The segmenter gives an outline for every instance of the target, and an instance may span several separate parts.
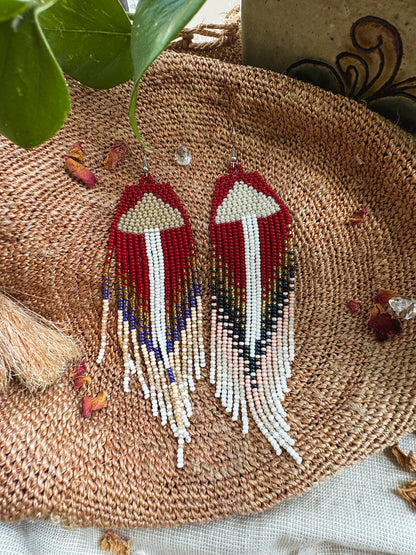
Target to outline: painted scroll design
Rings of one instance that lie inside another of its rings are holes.
[[[399,31],[390,22],[375,16],[365,16],[353,23],[350,33],[353,48],[349,51],[344,51],[337,55],[334,66],[322,61],[313,59],[303,59],[291,65],[287,70],[288,75],[319,86],[325,89],[363,102],[371,109],[386,117],[410,132],[416,133],[416,76],[401,80],[397,78],[403,59],[403,44]]]

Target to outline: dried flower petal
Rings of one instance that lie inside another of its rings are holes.
[[[78,366],[76,370],[70,373],[70,377],[73,379],[75,377],[84,375],[87,371],[87,368],[85,359],[83,359],[79,366]]]
[[[130,541],[124,540],[117,534],[111,530],[103,530],[104,535],[100,542],[100,549],[116,555],[130,555]]]
[[[416,481],[412,481],[404,486],[403,488],[398,488],[398,491],[402,497],[411,503],[416,509]]]
[[[369,213],[367,209],[359,209],[352,215],[354,216],[349,217],[349,223],[354,226],[360,225],[364,220],[365,216]]]
[[[105,407],[107,403],[107,393],[103,390],[95,397],[85,396],[83,400],[82,411],[82,416],[85,418],[90,418],[93,412],[101,409]]]
[[[89,376],[85,375],[81,375],[73,378],[73,389],[76,390],[80,389],[84,384],[91,385],[91,379]]]
[[[86,184],[88,188],[94,187],[98,181],[94,173],[89,170],[84,166],[77,160],[69,156],[65,156],[65,164],[69,171],[78,179],[79,179]]]
[[[390,299],[394,297],[396,295],[396,291],[389,290],[385,290],[383,289],[378,292],[373,299],[374,303],[377,304],[381,305],[385,307],[388,306]]]
[[[370,310],[368,322],[367,321],[368,326],[374,329],[378,341],[385,341],[391,336],[399,334],[402,332],[402,325],[399,319],[386,312],[381,305],[376,305]]]
[[[398,463],[408,471],[416,472],[416,458],[411,450],[407,455],[401,450],[397,444],[392,447],[392,452],[395,457]]]
[[[66,156],[74,159],[78,161],[79,162],[83,162],[85,157],[85,154],[80,141],[78,141],[72,145],[66,154]]]
[[[353,314],[358,313],[360,310],[360,303],[354,300],[349,300],[347,303],[347,307],[349,311]]]
[[[110,170],[114,170],[119,162],[124,158],[127,149],[127,145],[125,141],[121,140],[111,146],[104,162],[104,168]]]

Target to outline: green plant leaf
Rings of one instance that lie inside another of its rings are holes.
[[[19,14],[23,12],[33,3],[32,0],[0,0],[0,22],[11,19],[15,17]]]
[[[54,135],[64,122],[70,109],[69,94],[65,79],[47,44],[37,21],[35,6],[11,20],[0,23],[0,132],[19,146],[29,148],[39,145]]]
[[[139,0],[133,20],[131,43],[131,49],[134,71],[134,86],[131,94],[129,110],[130,123],[135,134],[139,141],[145,146],[138,130],[135,113],[138,85],[140,79],[150,65],[179,33],[205,2],[205,0]]]
[[[131,78],[133,74],[133,69],[130,51],[131,23],[118,0],[59,0],[56,4],[41,13],[39,19],[46,37],[54,53],[64,72],[86,85],[98,89],[110,88]]]

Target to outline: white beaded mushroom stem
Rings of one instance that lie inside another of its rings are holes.
[[[242,218],[242,223],[244,238],[244,248],[245,258],[247,299],[246,308],[246,343],[250,348],[250,356],[254,358],[255,354],[256,341],[260,340],[261,330],[261,312],[262,308],[261,303],[262,299],[261,280],[261,264],[260,241],[257,218],[255,214],[245,214]]]
[[[172,430],[178,441],[178,454],[177,465],[179,469],[184,465],[183,454],[183,446],[184,440],[189,438],[189,432],[186,431],[186,427],[189,423],[188,416],[191,412],[185,384],[179,383],[181,376],[181,372],[175,372],[175,380],[169,384],[166,375],[169,368],[173,375],[174,370],[171,366],[172,357],[168,356],[166,331],[167,327],[165,305],[165,271],[164,258],[160,230],[156,228],[144,229],[146,252],[149,265],[150,317],[152,342],[154,347],[159,349],[161,360],[158,365],[159,370],[157,388],[161,395],[163,390],[163,399],[159,396],[159,408],[161,415],[162,423],[169,421]],[[192,378],[193,359],[189,358],[183,362],[184,368],[182,374],[186,373],[187,379]],[[187,349],[189,357],[193,354],[192,350]],[[187,333],[183,340],[185,344],[189,333]],[[191,332],[188,324],[186,332]]]
[[[145,229],[144,232],[146,251],[149,267],[150,315],[151,333],[152,343],[155,348],[159,348],[163,361],[167,357],[166,346],[166,325],[165,302],[165,273],[163,253],[159,229]],[[156,363],[156,380],[158,392],[159,409],[161,413],[162,424],[167,423],[167,415],[166,400],[163,396],[163,370],[161,365]]]

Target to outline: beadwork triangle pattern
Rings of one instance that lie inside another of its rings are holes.
[[[189,393],[195,389],[195,380],[200,378],[201,368],[205,366],[205,360],[202,331],[202,305],[196,265],[196,256],[190,223],[187,214],[169,183],[160,184],[155,182],[151,176],[143,176],[137,185],[127,186],[120,201],[111,228],[103,276],[103,302],[101,344],[97,362],[101,364],[105,355],[109,306],[109,294],[110,266],[114,253],[116,260],[116,274],[118,298],[118,311],[117,338],[123,354],[124,370],[124,392],[130,392],[130,377],[136,374],[146,400],[150,398],[153,415],[160,416],[163,425],[169,424],[178,442],[177,466],[182,467],[184,463],[183,447],[186,441],[190,441],[189,427],[192,410]]]
[[[234,421],[241,417],[243,434],[249,431],[249,412],[256,424],[279,455],[284,448],[300,465],[301,458],[294,448],[294,441],[288,433],[290,428],[286,420],[287,415],[282,405],[285,394],[289,391],[287,382],[291,374],[290,363],[294,357],[294,332],[295,274],[294,251],[290,214],[286,206],[257,172],[245,173],[240,165],[236,166],[216,181],[210,225],[213,261],[210,382],[216,385],[215,394]]]

